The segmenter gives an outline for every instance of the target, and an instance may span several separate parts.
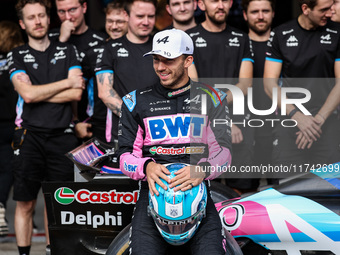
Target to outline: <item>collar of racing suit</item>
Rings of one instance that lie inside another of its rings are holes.
[[[175,98],[179,96],[181,96],[185,94],[190,93],[190,89],[193,83],[191,79],[189,79],[189,80],[185,85],[180,88],[176,89],[170,89],[166,88],[162,85],[160,83],[160,86],[156,86],[156,88],[160,94],[162,94],[167,98],[172,99],[170,98]]]

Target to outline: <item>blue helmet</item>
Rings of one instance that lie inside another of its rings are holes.
[[[207,189],[205,183],[203,182],[199,185],[194,187],[191,189],[184,192],[180,190],[176,192],[169,188],[169,185],[166,181],[162,180],[163,182],[169,189],[165,190],[156,183],[156,187],[160,195],[151,196],[149,192],[149,201],[148,212],[152,217],[162,237],[169,243],[173,245],[181,245],[187,242],[192,237],[205,215],[205,211],[207,202]],[[170,172],[170,179],[174,177],[176,171],[186,166],[186,164],[178,163],[165,165]]]

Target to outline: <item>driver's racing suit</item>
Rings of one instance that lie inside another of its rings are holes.
[[[179,162],[202,166],[208,180],[214,179],[222,173],[220,169],[225,169],[231,164],[231,134],[229,124],[228,110],[225,93],[214,89],[209,86],[189,81],[185,86],[176,90],[170,90],[164,87],[159,83],[144,89],[131,92],[123,98],[122,113],[120,119],[118,136],[119,140],[119,148],[118,153],[121,171],[132,179],[141,180],[141,187],[139,199],[137,203],[132,221],[132,227],[130,248],[131,254],[166,254],[167,244],[158,231],[151,217],[147,216],[148,194],[148,186],[145,173],[146,165],[151,161],[162,164]],[[210,196],[208,196],[207,213],[196,233],[185,246],[194,254],[224,254],[221,231],[222,227],[216,210]]]

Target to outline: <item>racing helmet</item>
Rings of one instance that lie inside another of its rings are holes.
[[[161,178],[162,181],[169,189],[165,190],[160,186],[156,182],[155,186],[160,194],[152,196],[149,192],[149,199],[148,214],[151,215],[162,237],[171,245],[181,245],[187,242],[194,234],[205,215],[205,211],[207,202],[207,189],[205,184],[203,181],[200,185],[196,186],[189,190],[183,192],[181,190],[174,192],[173,188],[169,188],[169,184]],[[186,166],[186,164],[178,163],[165,165],[170,172],[170,179],[174,177],[176,171]]]

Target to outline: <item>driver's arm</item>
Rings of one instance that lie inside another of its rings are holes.
[[[143,157],[142,149],[144,144],[143,137],[143,131],[139,122],[138,124],[138,119],[136,109],[138,106],[138,99],[134,95],[135,90],[129,94],[132,100],[127,99],[127,96],[123,97],[123,101],[121,115],[119,125],[118,137],[119,143],[119,149],[117,153],[119,158],[120,170],[126,175],[135,180],[146,180],[146,167],[150,161],[155,161],[149,157]]]

